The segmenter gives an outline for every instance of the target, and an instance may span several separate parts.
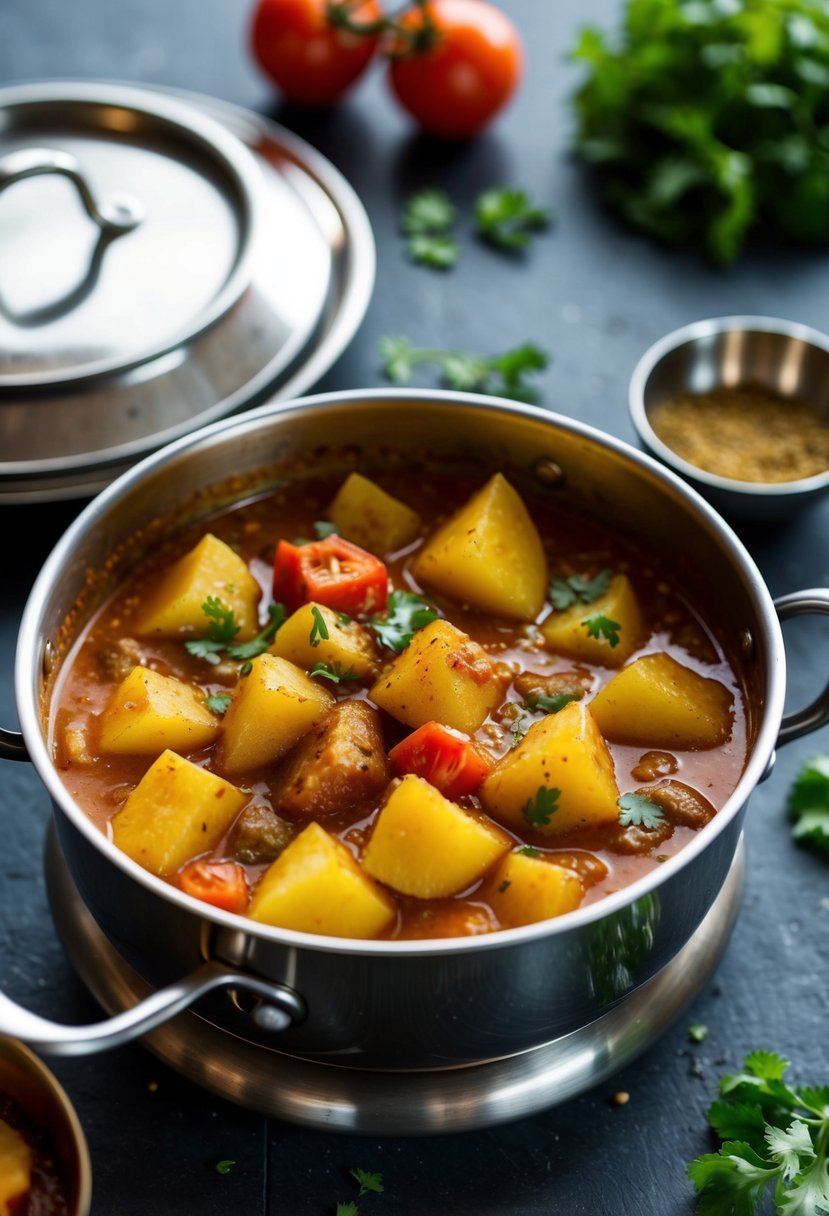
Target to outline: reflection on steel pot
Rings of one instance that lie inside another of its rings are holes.
[[[695,492],[646,456],[590,428],[539,410],[461,394],[377,391],[334,394],[262,409],[180,441],[142,463],[103,493],[74,523],[43,568],[25,612],[18,649],[17,700],[25,747],[54,800],[56,833],[71,876],[87,909],[119,955],[155,990],[151,997],[95,1028],[67,1028],[35,1019],[4,998],[0,1003],[0,1026],[56,1052],[90,1051],[146,1031],[201,997],[200,1012],[219,1031],[299,1059],[367,1069],[439,1069],[512,1057],[585,1028],[624,1002],[682,951],[708,915],[733,865],[748,795],[770,768],[775,746],[829,720],[829,690],[799,714],[784,718],[785,658],[778,614],[757,570],[739,540]],[[280,930],[202,906],[139,867],[110,843],[71,799],[52,763],[45,722],[52,670],[122,573],[164,533],[311,466],[317,476],[341,467],[343,453],[358,454],[367,472],[392,460],[459,459],[480,473],[499,469],[636,538],[640,537],[723,624],[725,646],[737,659],[749,706],[749,754],[743,775],[727,803],[680,853],[629,887],[558,919],[480,937],[417,941],[350,941]],[[788,598],[786,612],[829,612],[829,591],[814,590]],[[7,754],[18,746],[7,733]],[[121,544],[140,533],[138,546]]]

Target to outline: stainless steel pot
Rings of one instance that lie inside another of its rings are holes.
[[[463,394],[370,391],[326,395],[258,410],[181,440],[144,461],[103,492],[72,525],[45,564],[25,610],[19,638],[16,686],[22,737],[2,732],[3,755],[30,758],[51,794],[61,849],[81,897],[111,944],[156,991],[147,999],[99,1025],[73,1028],[51,1023],[0,997],[0,1029],[51,1053],[74,1054],[95,1051],[143,1034],[200,998],[199,1013],[221,1031],[290,1056],[365,1069],[438,1069],[510,1057],[590,1025],[665,967],[690,939],[715,901],[735,856],[748,796],[772,768],[774,747],[829,721],[829,688],[805,709],[783,717],[785,658],[779,619],[801,613],[829,614],[829,590],[803,591],[773,603],[758,571],[740,541],[705,502],[674,475],[626,445],[583,425],[536,409]],[[484,474],[496,468],[643,541],[726,629],[725,644],[740,670],[750,706],[750,751],[744,774],[728,803],[681,853],[638,882],[595,904],[557,919],[483,937],[418,942],[350,941],[282,931],[208,908],[143,870],[110,843],[69,796],[52,763],[46,727],[50,681],[72,641],[124,572],[163,532],[309,469],[317,474],[359,461],[362,468],[429,465],[432,460],[453,461]]]

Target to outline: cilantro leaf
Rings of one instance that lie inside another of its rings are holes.
[[[789,793],[788,808],[795,822],[792,832],[794,838],[799,842],[810,845],[829,857],[829,756],[820,756],[811,760],[802,768]]]
[[[337,529],[336,525],[329,521],[325,520],[318,520],[313,522],[313,527],[316,538],[320,540],[325,539],[329,536],[333,535],[337,535]]]
[[[382,645],[398,653],[402,653],[410,643],[414,632],[424,627],[437,618],[438,612],[430,606],[426,600],[414,593],[395,590],[389,594],[386,613],[372,618],[368,623]]]
[[[447,269],[455,265],[460,255],[460,248],[454,237],[449,234],[433,234],[424,233],[411,236],[407,243],[407,251],[412,261],[436,269]]]
[[[531,242],[533,233],[549,226],[551,219],[550,209],[533,204],[524,190],[494,187],[484,191],[478,198],[475,205],[475,216],[479,234],[485,239],[498,247],[512,249],[525,247]]]
[[[200,608],[207,619],[207,636],[199,639],[191,639],[185,642],[185,649],[193,656],[204,660],[214,665],[219,663],[221,651],[231,642],[238,632],[240,627],[236,621],[234,611],[217,596],[208,596]]]
[[[315,648],[324,640],[329,640],[329,632],[326,623],[318,606],[313,604],[311,609],[313,621],[312,627],[310,631],[309,639],[311,646]]]
[[[208,695],[205,699],[204,703],[207,708],[213,713],[220,716],[225,713],[232,699],[231,693],[217,693]]]
[[[229,1174],[236,1163],[236,1161],[231,1159],[224,1159],[215,1163],[214,1169],[217,1174],[224,1175]]]
[[[349,1170],[350,1175],[355,1179],[360,1188],[358,1197],[361,1197],[368,1193],[374,1193],[383,1194],[384,1188],[381,1173],[370,1172],[357,1168]]]
[[[352,1201],[346,1203],[337,1202],[336,1216],[358,1216],[358,1208],[356,1202]]]
[[[708,1035],[708,1027],[702,1024],[692,1024],[688,1029],[688,1035],[691,1040],[696,1043],[700,1043],[704,1042]]]
[[[410,197],[406,202],[401,223],[401,229],[405,235],[446,232],[454,225],[456,217],[456,209],[444,190],[429,188],[420,191]]]
[[[253,639],[246,642],[229,645],[226,652],[229,658],[237,660],[249,660],[265,652],[286,619],[286,611],[282,603],[273,603],[268,606],[269,622]]]
[[[739,1141],[726,1141],[717,1154],[704,1154],[689,1164],[687,1172],[698,1194],[697,1213],[701,1216],[752,1216],[766,1186],[777,1177],[777,1169],[770,1165],[747,1144]]]
[[[495,356],[486,356],[459,351],[434,348],[416,348],[404,337],[383,337],[378,344],[378,352],[383,362],[383,372],[394,383],[409,383],[418,365],[429,364],[437,366],[441,373],[441,383],[458,391],[487,393],[527,402],[537,401],[537,392],[524,380],[528,374],[540,371],[548,366],[549,356],[534,344],[526,343]]]
[[[554,813],[559,810],[558,801],[561,795],[561,789],[540,786],[534,798],[529,799],[523,807],[523,814],[525,818],[532,827],[538,828],[546,826],[550,823]]]
[[[350,669],[343,671],[340,663],[336,662],[328,664],[320,662],[316,664],[309,672],[309,676],[324,678],[336,684],[343,682],[356,681],[361,679],[361,676]]]
[[[618,643],[622,625],[603,615],[599,614],[586,619],[581,623],[587,630],[589,636],[600,640],[605,639],[613,649]]]
[[[663,811],[646,797],[637,793],[628,793],[623,795],[618,799],[617,804],[620,808],[619,821],[622,826],[642,827],[648,830],[655,829],[663,823],[665,818]]]
[[[527,705],[529,709],[539,709],[547,713],[557,713],[571,702],[581,700],[584,693],[560,693],[553,695],[547,695],[543,694],[536,697]]]
[[[556,610],[565,610],[577,602],[588,604],[599,598],[607,592],[612,576],[612,570],[604,569],[591,580],[574,574],[564,579],[556,577],[551,580],[549,591],[551,603]]]
[[[522,846],[516,850],[517,854],[536,858],[541,856],[541,851],[531,846]]]

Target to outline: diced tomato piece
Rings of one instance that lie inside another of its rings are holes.
[[[451,799],[474,793],[491,770],[492,764],[473,744],[435,721],[424,724],[390,750],[389,757],[400,773],[413,773],[423,778],[438,789],[444,796]]]
[[[375,614],[385,611],[388,595],[388,575],[384,563],[372,554],[336,535],[331,535],[322,540],[299,546],[280,539],[275,555],[273,589],[274,598],[292,612],[307,602],[315,602],[350,615]]]
[[[250,896],[246,875],[243,867],[235,862],[211,862],[199,859],[188,863],[179,873],[179,886],[185,893],[228,912],[241,913],[247,908]]]

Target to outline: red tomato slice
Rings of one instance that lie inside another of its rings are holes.
[[[179,874],[179,887],[187,894],[228,912],[241,913],[247,908],[250,895],[244,870],[242,866],[234,862],[211,862],[203,860],[195,860],[187,864]]]
[[[474,793],[491,770],[492,764],[468,741],[459,737],[437,722],[427,722],[390,750],[389,757],[399,772],[415,774],[422,777],[450,799]]]
[[[307,602],[315,602],[350,615],[381,613],[385,610],[388,596],[388,577],[385,564],[373,555],[336,535],[331,535],[320,541],[298,546],[280,539],[275,555],[273,589],[274,598],[291,612]]]

